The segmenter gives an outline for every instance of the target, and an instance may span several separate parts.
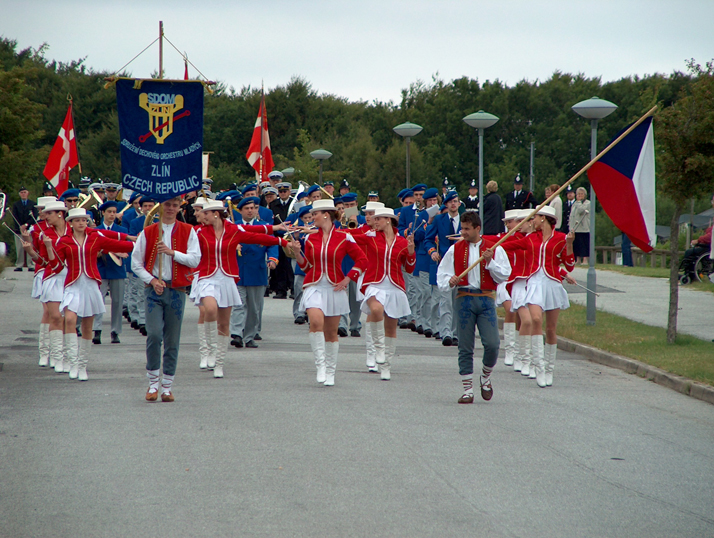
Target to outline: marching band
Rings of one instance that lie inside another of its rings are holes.
[[[521,226],[499,246],[494,245],[507,234],[483,235],[473,183],[464,202],[446,181],[441,192],[422,183],[398,193],[400,208],[390,209],[371,190],[361,211],[346,179],[340,183],[337,196],[334,184],[294,186],[275,170],[266,182],[213,194],[208,180],[202,190],[160,203],[135,193],[123,202],[120,185],[83,180],[79,189],[67,189],[59,199],[45,195],[32,204],[33,223],[18,223],[21,233],[16,235],[26,261],[35,268],[32,296],[42,303],[37,364],[86,382],[90,348],[101,343],[105,297],[111,296],[110,343],[121,344],[122,316],[146,338],[147,401],[172,402],[186,296],[198,308],[199,368],[222,379],[229,347],[258,348],[264,300],[272,291],[276,298],[294,298],[291,307],[296,325],[309,324],[308,337],[320,385],[335,386],[340,337],[360,337],[364,316],[366,369],[390,381],[395,360],[398,329],[407,329],[448,346],[456,346],[462,394],[457,403],[474,402],[474,342],[477,331],[483,346],[483,362],[478,382],[483,400],[493,398],[492,374],[500,349],[496,309],[504,307],[504,364],[541,387],[552,387],[555,366],[557,314],[570,305],[561,280],[572,280],[574,234],[559,231],[557,209],[546,205],[531,217],[531,209],[509,209],[502,220],[507,231]]]

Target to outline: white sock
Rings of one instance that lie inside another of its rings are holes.
[[[150,385],[149,392],[158,392],[160,379],[159,380],[160,370],[147,370],[147,377],[149,380]]]
[[[468,374],[466,375],[462,375],[461,378],[462,386],[465,394],[473,394],[473,374]]]
[[[163,376],[161,382],[161,386],[162,394],[165,394],[171,392],[171,389],[173,381],[175,376],[171,375],[163,374]]]

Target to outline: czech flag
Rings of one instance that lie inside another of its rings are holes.
[[[656,244],[655,223],[655,167],[653,125],[650,116],[616,145],[588,170],[588,177],[604,210],[616,226],[631,239],[632,243],[645,252],[651,251]],[[615,136],[614,140],[631,126],[627,126]]]

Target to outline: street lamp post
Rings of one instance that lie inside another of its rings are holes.
[[[483,199],[484,195],[483,190],[483,140],[484,130],[490,127],[499,121],[499,117],[481,110],[477,112],[470,114],[462,119],[465,123],[473,128],[478,129],[479,143],[479,216],[483,227]]]
[[[587,309],[586,320],[588,325],[596,325],[596,297],[594,292],[596,288],[595,253],[596,195],[591,183],[590,190],[590,225],[589,248],[589,265],[587,275],[587,288],[594,291],[587,293]],[[591,121],[591,160],[597,156],[597,130],[598,120],[605,118],[618,108],[615,104],[597,97],[592,98],[578,103],[572,106],[572,110],[581,116]]]
[[[406,143],[406,188],[410,188],[410,138],[417,135],[424,129],[420,126],[410,122],[406,122],[393,128],[393,131],[404,138]]]
[[[330,158],[333,154],[327,150],[321,149],[311,151],[310,156],[319,161],[319,184],[322,185],[323,161]]]

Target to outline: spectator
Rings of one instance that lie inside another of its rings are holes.
[[[23,231],[31,226],[34,222],[33,216],[37,218],[37,213],[34,202],[29,199],[29,192],[23,185],[19,190],[20,199],[13,205],[11,211],[15,221],[14,227],[17,234],[20,235]],[[27,267],[29,271],[34,271],[31,259],[24,251],[21,240],[15,235],[15,245],[17,258],[15,272],[21,272],[23,267]]]
[[[552,201],[548,204],[556,210],[556,230],[558,230],[562,227],[563,219],[563,205],[562,200],[558,194]],[[556,184],[552,184],[545,188],[545,195],[546,199],[550,197],[553,193],[557,192],[560,186]]]
[[[709,226],[705,232],[699,238],[695,239],[690,242],[691,248],[687,249],[685,252],[683,260],[683,266],[685,273],[689,275],[691,280],[694,281],[695,279],[693,274],[695,269],[694,264],[697,258],[702,254],[711,252],[712,248],[712,234],[713,226]],[[714,196],[712,196],[711,203],[714,208]]]
[[[486,188],[487,193],[483,199],[483,214],[484,218],[483,231],[483,235],[496,235],[504,231],[503,219],[504,215],[503,203],[499,195],[497,194],[498,186],[497,182],[492,180],[487,183]]]
[[[580,187],[576,190],[576,200],[571,209],[570,215],[569,230],[575,233],[575,238],[573,246],[576,263],[581,265],[588,264],[590,236],[590,201],[586,199],[587,193],[586,188]]]

